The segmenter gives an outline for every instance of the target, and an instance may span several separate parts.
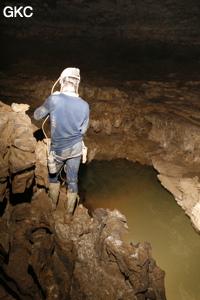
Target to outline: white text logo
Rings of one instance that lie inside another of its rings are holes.
[[[19,16],[20,17],[24,17],[28,18],[32,17],[33,13],[33,8],[30,6],[25,6],[27,7],[20,6],[18,9],[16,6],[12,7],[10,6],[6,6],[3,11],[4,16],[7,18],[15,17]]]

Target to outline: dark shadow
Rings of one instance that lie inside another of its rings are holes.
[[[33,195],[33,187],[35,186],[35,182],[34,179],[30,187],[25,189],[26,190],[22,193],[13,193],[12,191],[12,187],[9,183],[10,197],[10,203],[13,207],[14,206],[18,204],[25,203],[30,203]]]
[[[0,268],[2,276],[6,277],[4,281],[1,277],[0,280],[0,286],[2,286],[8,295],[12,296],[14,300],[15,299],[18,300],[22,300],[15,291],[12,291],[14,290],[10,288],[6,283],[6,281],[8,282],[12,280],[4,273],[4,271]]]
[[[34,132],[34,137],[35,137],[37,141],[42,141],[45,137],[43,132],[42,129],[38,129],[38,130]]]
[[[33,268],[31,268],[33,267],[29,265],[28,270],[28,274],[31,275],[32,279],[33,277],[34,283],[37,285],[39,292],[40,290],[41,298],[46,299],[46,296],[42,288],[41,287],[41,286],[37,278],[37,275],[35,273]]]
[[[0,217],[2,217],[5,211],[7,204],[8,201],[5,197],[1,203],[0,201]]]
[[[87,193],[83,186],[83,180],[87,173],[88,164],[87,166],[87,164],[83,164],[81,163],[79,168],[78,179],[78,188],[80,199],[80,204],[84,204],[86,201],[86,197],[87,199],[86,195]]]

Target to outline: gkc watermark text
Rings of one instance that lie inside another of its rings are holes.
[[[6,18],[21,17],[29,18],[32,17],[33,13],[33,8],[30,6],[23,7],[23,6],[18,7],[16,6],[12,7],[10,6],[6,6],[3,10],[3,14]]]

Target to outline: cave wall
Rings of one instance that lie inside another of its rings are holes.
[[[85,140],[89,148],[89,160],[96,159],[124,158],[146,164],[152,164],[158,171],[161,182],[174,195],[176,200],[191,218],[196,231],[200,229],[199,218],[200,212],[199,205],[199,133],[200,117],[199,113],[200,29],[200,6],[198,1],[170,0],[162,2],[155,0],[127,1],[106,1],[78,0],[73,2],[60,0],[38,1],[1,1],[1,12],[6,5],[17,6],[33,6],[33,16],[29,18],[1,18],[2,33],[1,62],[1,99],[5,104],[20,103],[27,103],[31,106],[28,114],[32,118],[34,109],[43,103],[44,99],[49,95],[51,87],[65,65],[80,65],[83,76],[83,83],[80,89],[80,95],[90,104],[91,112],[90,128]],[[5,179],[8,174],[7,157],[4,147],[2,153],[4,172],[2,183],[5,190]],[[36,172],[39,184],[39,175],[43,165],[37,165]],[[47,186],[46,174],[40,178],[40,183]],[[34,165],[34,147],[30,167]],[[40,150],[36,151],[37,159],[41,155]],[[17,150],[15,142],[11,147]],[[38,126],[42,124],[31,121]],[[6,143],[6,151],[10,151]],[[12,176],[15,180],[20,176]],[[33,179],[33,173],[29,182]]]
[[[200,229],[199,218],[199,209],[200,197],[199,190],[200,138],[199,118],[200,120],[199,106],[200,82],[189,81],[184,84],[180,81],[168,82],[143,82],[133,81],[131,82],[125,82],[123,86],[107,86],[81,85],[80,90],[80,96],[87,100],[90,106],[90,122],[88,131],[85,137],[85,142],[88,149],[88,162],[94,159],[103,160],[109,160],[117,158],[123,158],[135,162],[151,165],[159,172],[158,178],[166,189],[168,189],[174,196],[177,202],[184,210],[191,219],[193,225],[198,233]],[[36,159],[35,170],[36,184],[43,186],[48,187],[46,160],[45,143],[39,140],[35,151]],[[32,99],[37,99],[37,101],[32,102],[30,97],[31,108],[34,109],[43,103],[42,97],[47,96],[54,82],[46,80],[39,81],[31,79],[27,83]],[[13,78],[13,82],[16,90],[12,90],[13,97],[17,91],[24,88],[19,79]],[[36,133],[39,125],[40,128],[43,122],[37,122],[31,118],[35,125],[33,129]],[[49,134],[49,127],[47,123],[44,130]],[[32,111],[27,111],[32,117]]]
[[[162,1],[154,0],[128,1],[118,0],[108,1],[78,0],[74,1],[62,0],[38,0],[16,1],[2,0],[0,4],[1,14],[5,5],[18,6],[32,6],[34,15],[30,18],[9,18],[1,17],[1,71],[0,94],[2,103],[0,108],[1,152],[1,200],[8,199],[13,192],[15,204],[26,189],[31,189],[31,195],[36,192],[38,187],[48,187],[44,143],[35,139],[36,134],[42,123],[33,121],[33,111],[40,105],[50,93],[51,87],[66,66],[80,66],[82,79],[79,95],[89,103],[91,110],[90,126],[84,141],[89,149],[88,160],[122,158],[154,166],[159,173],[158,177],[161,182],[174,196],[177,202],[189,216],[196,231],[200,232],[200,175],[199,171],[200,149],[199,131],[200,125],[200,109],[199,105],[200,87],[199,77],[200,65],[200,5],[198,0],[170,0]],[[82,267],[90,267],[90,274],[100,268],[103,274],[101,287],[105,288],[105,281],[110,280],[134,290],[134,299],[165,299],[163,284],[163,272],[158,269],[151,256],[149,244],[139,248],[121,244],[119,237],[108,238],[107,230],[112,213],[103,211],[98,212],[93,216],[95,221],[90,218],[83,208],[78,208],[76,221],[67,229],[59,218],[55,216],[56,226],[50,222],[48,203],[48,197],[44,191],[38,203],[34,198],[30,204],[20,204],[8,207],[1,221],[0,241],[1,245],[1,280],[4,280],[6,290],[12,290],[13,297],[22,297],[26,298],[65,297],[71,289],[74,299],[91,297],[86,277],[80,271]],[[95,264],[91,264],[90,257],[84,256],[88,252],[87,237],[91,243],[93,234],[98,237],[94,245],[103,251],[92,251]],[[12,102],[31,105],[28,111],[15,111],[11,106]],[[102,232],[98,232],[94,224],[99,225],[101,215],[107,218]],[[127,261],[120,255],[125,249],[127,256],[132,255],[132,259]],[[60,243],[66,230],[68,245]],[[18,258],[22,264],[21,271],[17,269]],[[80,224],[79,214],[84,215],[84,222]],[[68,265],[69,261],[74,270],[74,278]],[[142,262],[137,260],[137,253],[141,253]],[[112,292],[116,297],[122,297],[119,289],[116,295]],[[135,271],[141,280],[137,281],[135,277]],[[104,272],[104,266],[108,267],[108,273]],[[38,263],[39,256],[44,268]],[[41,205],[45,206],[46,211],[41,209]],[[48,123],[45,128],[49,134]],[[77,231],[80,236],[73,235]],[[95,257],[104,258],[99,261]],[[8,264],[9,251],[11,256]],[[133,289],[133,282],[137,283]],[[119,221],[124,224],[123,218]]]

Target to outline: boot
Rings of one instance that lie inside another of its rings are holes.
[[[67,192],[67,202],[65,202],[65,205],[66,213],[64,217],[64,221],[65,223],[69,223],[72,219],[72,217],[76,203],[77,201],[77,205],[79,201],[79,197],[77,193],[71,193],[69,189]]]
[[[49,183],[49,197],[52,203],[52,206],[55,211],[56,207],[58,200],[60,189],[60,184],[59,182],[57,183]]]

